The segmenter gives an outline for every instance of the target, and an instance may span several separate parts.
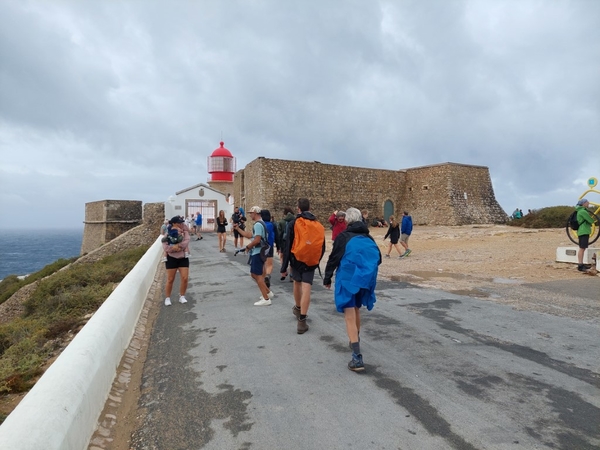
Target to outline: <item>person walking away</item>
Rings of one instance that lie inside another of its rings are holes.
[[[369,211],[365,209],[361,211],[362,217],[362,221],[368,228],[369,222],[368,224],[368,219]]]
[[[180,275],[179,298],[179,302],[183,304],[187,303],[186,294],[189,276],[189,258],[185,256],[185,252],[190,240],[189,230],[184,225],[184,220],[179,216],[175,216],[169,222],[172,227],[177,229],[181,233],[183,233],[183,240],[177,244],[171,245],[167,242],[162,242],[163,248],[167,255],[167,260],[165,264],[167,276],[167,280],[165,288],[165,306],[169,306],[172,304],[171,299],[171,295],[173,284],[178,271]]]
[[[290,276],[294,283],[293,290],[295,304],[292,311],[297,320],[297,333],[302,334],[309,330],[307,317],[311,299],[311,290],[314,278],[314,273],[325,251],[325,232],[324,228],[310,211],[310,203],[308,198],[299,198],[298,203],[298,214],[288,225],[282,264],[280,271],[283,277],[287,276],[288,263],[291,268]]]
[[[578,259],[578,271],[584,272],[590,268],[590,267],[584,264],[583,261],[584,254],[589,245],[589,237],[591,233],[591,227],[594,221],[587,208],[589,207],[589,201],[585,198],[578,200],[576,208],[578,225],[577,233],[579,242]]]
[[[224,210],[220,210],[218,216],[216,220],[218,241],[219,245],[219,252],[225,252],[226,239],[227,235],[226,232],[227,232],[226,228],[228,224],[227,220],[225,216]]]
[[[360,329],[361,323],[360,308],[364,306],[371,312],[376,301],[375,290],[379,265],[382,263],[381,254],[377,245],[369,233],[368,227],[362,222],[360,211],[355,208],[348,208],[345,216],[348,226],[335,240],[326,267],[323,283],[327,290],[331,288],[333,273],[336,272],[334,297],[337,312],[343,312],[348,336],[352,353],[348,368],[353,371],[360,372],[364,370],[363,356],[360,347]]]
[[[276,225],[272,222],[272,218],[271,214],[269,210],[263,209],[261,212],[261,218],[266,226],[267,232],[267,240],[270,246],[269,252],[266,260],[264,266],[265,271],[264,272],[266,288],[270,288],[271,284],[271,276],[273,268],[273,264],[274,248],[277,243],[277,232]]]
[[[405,248],[405,253],[400,257],[405,257],[410,255],[411,251],[408,245],[408,241],[413,229],[412,218],[407,211],[404,211],[402,219],[401,228],[400,244]]]
[[[251,277],[255,280],[261,294],[259,300],[253,304],[256,306],[267,306],[271,305],[274,295],[266,285],[264,278],[264,263],[260,256],[261,238],[267,239],[267,234],[266,225],[261,220],[261,208],[258,206],[254,206],[249,210],[250,217],[254,222],[252,232],[239,229],[240,222],[232,224],[237,229],[240,235],[253,240],[245,247],[246,252],[249,252],[250,256],[249,260]]]
[[[285,248],[286,242],[288,225],[295,217],[292,208],[288,206],[286,206],[283,211],[283,217],[277,222],[277,226],[278,250],[280,261],[283,261],[283,249]],[[285,276],[281,276],[281,281],[285,280]],[[293,282],[293,281],[290,276],[290,281]]]
[[[198,212],[195,219],[195,233],[196,231],[197,240],[199,240],[203,239],[202,235],[201,234],[201,229],[203,221],[203,218],[201,212]]]
[[[328,220],[332,227],[332,240],[334,241],[337,236],[346,228],[345,213],[344,211],[334,211]]]
[[[389,235],[390,239],[387,252],[385,256],[389,258],[393,246],[399,254],[400,259],[405,252],[406,251],[401,251],[398,244],[400,237],[400,223],[396,221],[393,215],[389,217],[389,222],[390,224],[388,230],[383,239],[385,241]]]
[[[232,214],[231,221],[234,227],[233,229],[234,239],[234,249],[238,251],[238,237],[240,240],[240,245],[239,249],[244,248],[244,235],[240,231],[245,231],[245,226],[246,218],[241,212],[239,207],[234,207],[234,213]]]

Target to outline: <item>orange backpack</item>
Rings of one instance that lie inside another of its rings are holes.
[[[325,231],[323,226],[317,220],[310,220],[303,217],[299,217],[295,219],[294,228],[294,239],[292,244],[291,253],[292,259],[299,263],[304,269],[313,269],[317,267],[324,253]]]

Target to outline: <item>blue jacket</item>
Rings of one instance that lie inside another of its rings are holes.
[[[412,232],[413,226],[412,222],[412,218],[413,217],[404,215],[402,219],[401,228],[401,233],[403,234],[410,235]]]
[[[354,222],[348,226],[346,230],[339,234],[333,244],[333,248],[326,266],[323,282],[326,286],[331,285],[331,281],[334,271],[336,271],[335,289],[334,293],[336,308],[340,313],[349,305],[355,306],[355,301],[359,296],[362,305],[366,306],[368,310],[372,309],[376,301],[375,292],[378,270],[382,260],[378,246],[370,235],[367,226],[362,222]]]

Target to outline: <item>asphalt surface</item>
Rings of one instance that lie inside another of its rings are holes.
[[[367,371],[358,375],[347,368],[350,352],[342,314],[335,312],[332,291],[324,289],[318,274],[315,279],[307,333],[298,336],[292,310],[292,282],[278,280],[279,264],[275,260],[272,290],[276,295],[271,306],[255,307],[260,292],[250,277],[246,256],[219,252],[215,235],[206,233],[202,241],[192,241],[191,273],[186,305],[177,303],[161,309],[153,330],[143,376],[142,394],[139,405],[142,424],[134,433],[132,449],[531,449],[546,448],[570,450],[600,448],[600,333],[596,323],[532,312],[517,311],[506,305],[395,282],[378,282],[376,308],[362,314],[361,347]],[[596,280],[586,292],[586,296],[599,292]]]

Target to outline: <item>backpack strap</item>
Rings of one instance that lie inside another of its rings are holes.
[[[265,225],[264,221],[261,220],[257,222],[262,225],[262,226],[264,230],[264,234],[260,237],[263,239],[268,242],[267,230],[266,223]]]

